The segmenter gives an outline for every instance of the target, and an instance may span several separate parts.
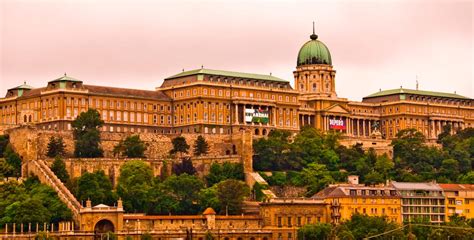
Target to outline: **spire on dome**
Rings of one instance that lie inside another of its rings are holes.
[[[310,39],[315,40],[318,38],[318,35],[315,34],[315,23],[313,20],[313,32],[311,36],[310,34]]]

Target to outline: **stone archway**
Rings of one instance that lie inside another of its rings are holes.
[[[102,219],[95,224],[94,229],[95,237],[96,239],[100,239],[102,235],[108,232],[114,232],[115,230],[115,228],[112,222],[113,221],[111,221],[107,219]]]

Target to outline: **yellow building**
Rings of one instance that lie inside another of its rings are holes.
[[[339,223],[339,222],[351,219],[352,215],[357,213],[372,216],[385,216],[390,221],[401,223],[401,214],[400,195],[394,188],[383,185],[379,185],[367,186],[363,184],[358,184],[358,177],[354,176],[349,176],[350,180],[349,183],[343,184],[333,184],[319,192],[313,198],[323,198],[328,205],[330,214],[334,223]]]
[[[238,72],[206,69],[202,68],[179,73],[164,79],[163,84],[154,91],[141,90],[89,85],[82,81],[66,75],[48,82],[45,87],[35,88],[25,84],[9,89],[4,98],[0,98],[0,130],[24,124],[33,124],[44,129],[70,130],[70,124],[78,114],[90,108],[98,109],[105,123],[103,130],[113,132],[191,133],[210,134],[233,134],[244,128],[252,129],[255,136],[265,136],[273,129],[282,129],[295,132],[306,124],[325,131],[333,130],[341,132],[347,139],[361,140],[372,138],[372,133],[377,132],[382,138],[389,139],[394,138],[397,132],[406,128],[415,128],[425,134],[428,139],[434,140],[446,124],[452,125],[454,130],[474,126],[474,100],[454,93],[433,92],[402,88],[382,91],[369,95],[359,102],[338,97],[336,91],[336,73],[330,51],[314,32],[298,51],[293,87],[289,81],[270,75],[254,74]]]
[[[474,218],[474,184],[438,184],[443,189],[446,199],[446,212],[447,220],[449,220],[449,216],[453,216],[454,214],[458,214],[459,216],[463,216],[467,218]]]

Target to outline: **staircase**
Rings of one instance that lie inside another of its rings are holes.
[[[53,188],[57,193],[61,201],[66,204],[71,211],[73,215],[74,220],[79,224],[80,218],[80,210],[82,206],[72,194],[66,187],[57,177],[43,160],[30,160],[29,163],[29,171],[37,176],[41,182]]]

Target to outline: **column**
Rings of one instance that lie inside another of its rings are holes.
[[[365,138],[366,134],[366,123],[365,125],[366,120],[364,118],[362,121],[362,129],[363,131],[362,136],[364,136]]]
[[[308,121],[309,125],[313,124],[311,122],[311,115],[308,115]]]
[[[347,130],[346,132],[348,136],[352,136],[353,132],[352,127],[352,119],[348,117],[346,117],[347,126]]]
[[[434,120],[430,120],[430,131],[429,133],[431,138],[434,138],[435,128]]]
[[[372,124],[372,120],[368,120],[368,126],[369,124],[368,128],[369,132],[368,133],[369,137],[371,135],[372,127],[371,128]]]
[[[277,125],[276,114],[277,116],[277,111],[276,107],[272,107],[273,113],[272,117],[273,119],[273,126],[276,127]]]
[[[238,104],[235,104],[235,124],[239,124],[238,115]]]
[[[245,113],[246,105],[244,104],[242,104],[243,108],[242,109],[243,122],[241,123],[245,125],[246,123],[245,117]]]
[[[442,125],[440,120],[436,121],[438,122],[438,126],[437,130],[435,134],[435,138],[438,136],[441,131],[441,127]]]

